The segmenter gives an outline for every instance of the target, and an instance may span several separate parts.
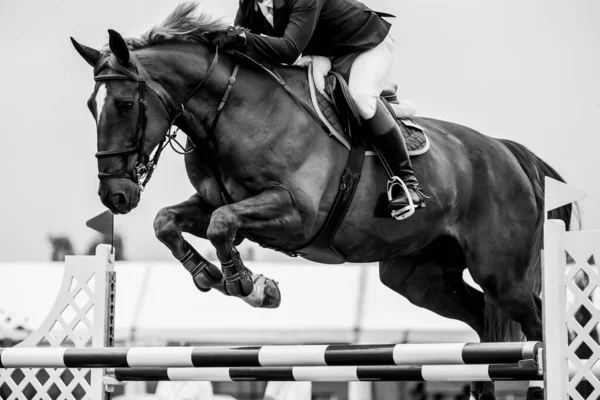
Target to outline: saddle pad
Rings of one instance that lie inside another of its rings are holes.
[[[320,118],[329,129],[332,136],[348,149],[350,149],[350,139],[346,136],[341,122],[332,99],[327,96],[316,89],[312,75],[312,65],[310,65],[308,72],[309,84],[312,104]],[[417,156],[425,153],[429,150],[430,144],[424,128],[410,118],[402,118],[397,121],[403,133],[407,148],[410,156]]]

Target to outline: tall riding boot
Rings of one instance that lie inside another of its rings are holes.
[[[389,200],[388,209],[393,210],[392,216],[399,220],[409,217],[416,209],[425,207],[424,196],[420,191],[418,181],[414,174],[402,132],[397,122],[382,102],[378,99],[376,113],[374,117],[366,121],[372,133],[371,139],[377,151],[393,177],[388,183],[388,194]]]

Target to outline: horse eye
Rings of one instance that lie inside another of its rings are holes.
[[[126,113],[132,110],[134,103],[131,101],[126,101],[124,102],[120,103],[118,107],[121,112]]]

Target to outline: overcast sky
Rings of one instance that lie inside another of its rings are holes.
[[[399,95],[416,103],[420,115],[449,120],[469,126],[491,136],[513,139],[526,145],[553,166],[576,186],[589,192],[583,203],[585,228],[600,229],[599,199],[600,105],[600,2],[596,0],[368,0],[367,5],[399,16],[393,20],[397,49],[392,80],[399,84]],[[66,234],[72,237],[77,252],[82,252],[94,235],[84,227],[84,221],[104,210],[96,194],[95,124],[86,107],[86,101],[94,86],[91,68],[79,57],[70,44],[69,36],[73,36],[82,43],[97,48],[105,44],[109,27],[127,36],[138,35],[164,18],[178,1],[151,2],[139,0],[67,1],[25,0],[0,3],[0,47],[3,51],[0,66],[0,119],[2,130],[0,233],[0,260],[48,260],[50,250],[46,234]],[[170,253],[153,236],[152,221],[159,208],[184,200],[192,193],[180,157],[167,150],[138,208],[128,215],[117,219],[130,259],[170,259]],[[237,0],[204,1],[204,6],[217,14],[234,16]]]

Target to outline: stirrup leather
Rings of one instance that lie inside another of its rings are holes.
[[[408,188],[402,180],[397,176],[393,176],[387,183],[387,189],[388,201],[391,202],[394,198],[392,194],[395,186],[400,186],[406,194],[407,198],[409,204],[406,206],[397,210],[393,210],[390,215],[397,220],[402,220],[407,218],[411,216],[415,213],[415,206]]]

